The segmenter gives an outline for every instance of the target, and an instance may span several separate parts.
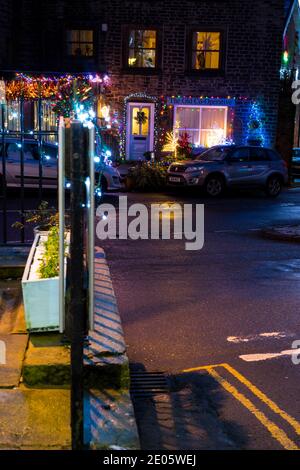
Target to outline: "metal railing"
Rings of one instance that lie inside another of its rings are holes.
[[[57,155],[55,160],[55,144],[53,144],[52,167],[52,178],[44,174],[49,167],[47,159],[49,156],[45,155],[45,148],[51,141],[57,142],[58,136],[57,130],[43,130],[42,100],[37,101],[37,129],[25,129],[24,110],[24,100],[19,102],[18,124],[14,129],[9,127],[10,123],[7,117],[7,105],[2,104],[0,112],[0,206],[0,244],[22,244],[29,243],[33,238],[33,228],[26,221],[26,212],[36,209],[43,200],[49,200],[52,206],[57,207],[57,188],[58,180]],[[28,161],[25,152],[26,146],[32,149],[32,160]],[[14,158],[10,158],[8,151],[9,145],[16,150]],[[15,230],[12,226],[15,221],[19,221],[20,231]],[[44,184],[50,180],[51,184]],[[47,190],[51,188],[51,195]]]

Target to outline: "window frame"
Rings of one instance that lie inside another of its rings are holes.
[[[144,75],[152,74],[156,74],[161,72],[162,51],[162,31],[160,27],[149,25],[138,25],[127,25],[123,27],[122,36],[122,69],[127,73],[140,74]],[[129,53],[129,35],[132,30],[142,30],[144,31],[148,30],[156,32],[156,42],[155,67],[131,67],[128,65]]]
[[[202,112],[201,110],[205,108],[220,108],[225,110],[225,115],[224,128],[225,134],[224,138],[228,137],[227,136],[228,124],[228,115],[229,107],[227,106],[222,106],[200,105],[194,105],[176,104],[175,106],[174,104],[173,123],[173,131],[176,130],[179,132],[182,131],[186,131],[187,133],[190,131],[198,131],[199,133],[199,146],[201,146],[201,133],[202,131],[206,132],[210,130],[212,129],[201,128],[202,121]],[[176,123],[176,116],[177,108],[198,108],[200,109],[199,116],[199,126],[196,130],[196,128],[187,128],[181,127],[177,128],[175,127]]]
[[[66,27],[65,32],[65,54],[68,59],[87,60],[95,60],[96,55],[97,51],[96,50],[96,44],[97,44],[95,36],[95,28],[88,26],[80,25],[82,26],[75,27],[77,26]],[[68,45],[71,44],[75,44],[92,44],[92,48],[93,52],[92,55],[77,55],[69,54],[68,51]],[[68,32],[70,32],[71,31],[91,31],[92,33],[92,42],[86,42],[68,41]]]
[[[223,28],[219,28],[213,27],[211,28],[199,26],[201,27],[194,27],[189,29],[187,35],[186,60],[186,72],[191,75],[212,76],[223,76],[225,73],[226,44],[226,32]],[[193,48],[193,35],[198,32],[209,33],[220,33],[220,39],[219,62],[219,68],[215,69],[206,69],[202,70],[193,68],[193,53],[195,52]]]

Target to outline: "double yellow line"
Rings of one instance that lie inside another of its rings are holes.
[[[225,378],[221,376],[216,369],[223,368],[233,376],[246,387],[262,402],[273,412],[279,416],[289,424],[300,437],[300,423],[283,410],[245,377],[227,363],[213,365],[203,366],[184,370],[185,373],[191,372],[195,372],[203,370],[207,371],[220,385],[253,414],[278,442],[287,450],[300,450],[299,446],[288,437],[287,434],[254,405],[252,401],[243,394]]]

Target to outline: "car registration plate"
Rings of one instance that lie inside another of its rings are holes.
[[[180,182],[181,181],[180,177],[174,177],[170,176],[169,179],[169,181],[174,182]]]

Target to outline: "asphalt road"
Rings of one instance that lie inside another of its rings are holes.
[[[143,203],[147,205],[164,202],[205,203],[205,244],[201,251],[186,251],[182,240],[110,240],[98,242],[106,251],[125,332],[129,357],[134,369],[165,372],[168,379],[169,391],[154,395],[150,399],[134,400],[142,445],[146,449],[290,449],[300,448],[300,365],[293,365],[291,356],[292,342],[300,339],[299,307],[300,303],[300,247],[296,243],[272,241],[261,238],[259,229],[272,224],[291,223],[300,221],[300,189],[285,191],[277,200],[270,200],[260,193],[241,193],[214,200],[191,195],[128,194],[129,203]],[[105,202],[118,203],[117,196],[111,195]]]

